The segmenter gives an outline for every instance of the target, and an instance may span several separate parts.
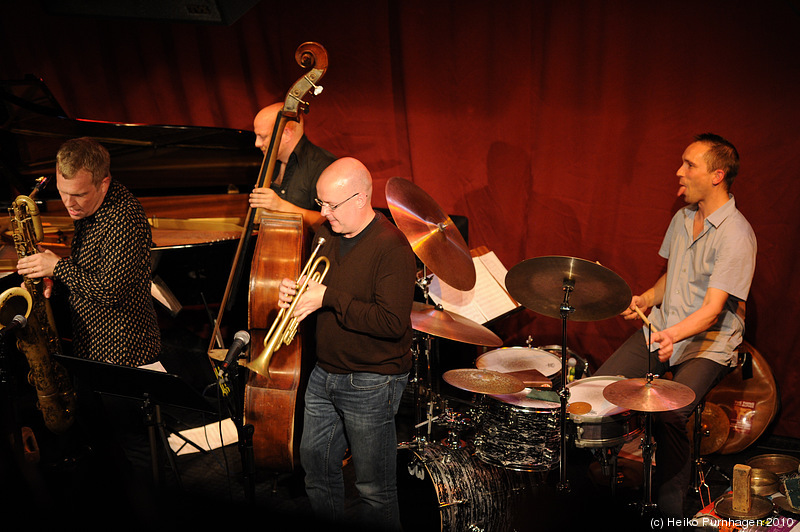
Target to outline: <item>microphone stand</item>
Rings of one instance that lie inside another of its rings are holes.
[[[569,491],[569,483],[567,479],[567,471],[566,466],[567,456],[566,441],[567,419],[566,413],[569,394],[567,385],[567,321],[569,316],[575,309],[569,305],[569,299],[575,285],[573,280],[565,279],[562,287],[564,291],[564,298],[560,308],[560,313],[562,321],[562,352],[561,356],[562,368],[561,372],[562,378],[562,385],[559,393],[561,406],[560,411],[560,479],[557,486],[558,490],[564,492]]]
[[[246,500],[252,504],[255,499],[255,464],[253,448],[254,425],[244,423],[244,405],[240,395],[238,383],[240,383],[242,367],[236,360],[220,376],[217,383],[218,388],[225,400],[225,404],[230,417],[236,428],[238,437],[238,446],[242,461],[242,469]]]

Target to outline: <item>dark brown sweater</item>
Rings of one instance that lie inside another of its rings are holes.
[[[370,372],[384,374],[399,374],[410,370],[411,364],[410,346],[412,342],[411,311],[415,287],[416,265],[413,252],[404,234],[380,213],[376,213],[375,219],[357,236],[355,244],[341,257],[340,243],[347,240],[332,231],[327,222],[316,233],[327,240],[318,253],[330,259],[330,268],[323,282],[327,287],[321,308],[317,313],[316,337],[317,347],[317,364],[330,373]]]

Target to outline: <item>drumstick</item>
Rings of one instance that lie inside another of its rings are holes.
[[[655,332],[659,331],[653,326],[649,320],[643,313],[639,308],[640,307],[636,306],[634,308],[635,311],[647,326],[651,328],[654,332]]]

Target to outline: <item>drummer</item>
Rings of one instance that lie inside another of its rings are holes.
[[[667,260],[667,271],[647,291],[632,297],[630,305],[622,314],[625,319],[634,319],[650,307],[649,325],[638,330],[597,370],[596,375],[621,375],[628,378],[644,377],[648,371],[658,376],[671,371],[674,381],[693,389],[695,401],[679,410],[656,413],[653,426],[656,449],[656,464],[653,482],[658,509],[666,517],[684,518],[684,501],[690,484],[691,468],[690,444],[686,430],[688,418],[707,392],[737,364],[737,348],[743,339],[745,307],[754,272],[756,256],[756,238],[749,223],[737,208],[730,190],[739,168],[739,154],[730,142],[715,134],[701,134],[685,149],[678,172],[678,194],[688,205],[674,214],[658,254]]]

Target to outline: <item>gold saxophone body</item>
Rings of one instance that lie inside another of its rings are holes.
[[[74,423],[78,403],[68,373],[54,357],[62,353],[61,344],[49,299],[44,294],[44,280],[25,277],[25,288],[17,287],[11,288],[0,294],[0,328],[8,327],[17,315],[26,317],[26,324],[16,330],[17,347],[26,357],[30,370],[27,381],[36,389],[39,409],[42,413],[46,427],[57,435],[64,432]],[[17,257],[21,258],[38,252],[37,243],[43,239],[43,231],[38,208],[30,196],[19,195],[9,209],[11,225]]]

